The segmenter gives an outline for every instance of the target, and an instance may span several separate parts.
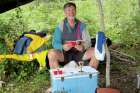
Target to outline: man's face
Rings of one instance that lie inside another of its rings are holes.
[[[69,19],[73,19],[74,18],[76,14],[76,10],[74,6],[69,6],[71,7],[66,7],[64,10],[65,16]]]

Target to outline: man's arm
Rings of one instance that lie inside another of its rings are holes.
[[[86,25],[83,25],[82,30],[83,28],[82,34],[82,38],[84,42],[83,45],[84,43],[84,48],[86,49],[90,47],[91,47],[91,38],[88,31],[87,32]]]
[[[62,51],[63,48],[62,47],[61,32],[62,32],[60,28],[59,29],[59,25],[55,30],[53,37],[53,41],[52,42],[53,48],[58,49]]]

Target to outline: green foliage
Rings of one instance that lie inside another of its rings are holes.
[[[29,77],[31,78],[27,80],[29,81],[18,81],[18,82],[14,80],[14,81],[9,82],[9,84],[0,90],[0,93],[45,93],[44,89],[45,91],[48,87],[49,83],[48,79],[49,81],[49,76],[48,72],[44,71],[36,73],[31,77]]]
[[[136,15],[135,17],[130,20],[132,21],[124,20],[126,21],[122,22],[121,27],[122,28],[120,34],[121,38],[120,38],[122,41],[122,43],[125,43],[128,48],[134,47],[138,47],[140,44],[140,38],[139,40],[140,35],[137,33],[140,33],[140,29],[137,25],[139,24],[139,19],[140,15]]]
[[[128,48],[130,48],[134,46],[138,46],[140,41],[139,38],[139,34],[137,33],[140,33],[139,26],[138,28],[139,22],[139,16],[140,18],[139,11],[138,4],[137,0],[130,0],[128,3],[128,0],[107,0],[106,2],[105,0],[104,6],[105,14],[105,18],[106,32],[107,30],[106,34],[110,37],[111,37],[113,41],[118,43],[122,43]]]
[[[0,24],[1,22],[0,29],[1,38],[4,39],[7,46],[9,50],[13,48],[13,43],[16,38],[23,32],[25,32],[27,28],[26,25],[22,19],[22,10],[19,8],[18,8],[13,11],[13,12],[2,15],[1,14]]]

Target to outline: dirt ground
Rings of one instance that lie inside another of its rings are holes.
[[[138,62],[133,63],[129,62],[123,62],[116,59],[111,59],[111,76],[110,74],[111,82],[111,88],[118,89],[122,92],[120,93],[140,93],[140,91],[138,91],[137,86],[137,75],[140,71]],[[99,83],[100,81],[99,86],[101,87],[105,87],[105,65],[100,65],[99,73],[100,71],[99,78],[100,78]]]

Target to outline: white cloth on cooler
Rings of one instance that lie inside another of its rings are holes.
[[[78,66],[75,61],[70,61],[69,63],[64,66],[64,68],[77,68]]]

